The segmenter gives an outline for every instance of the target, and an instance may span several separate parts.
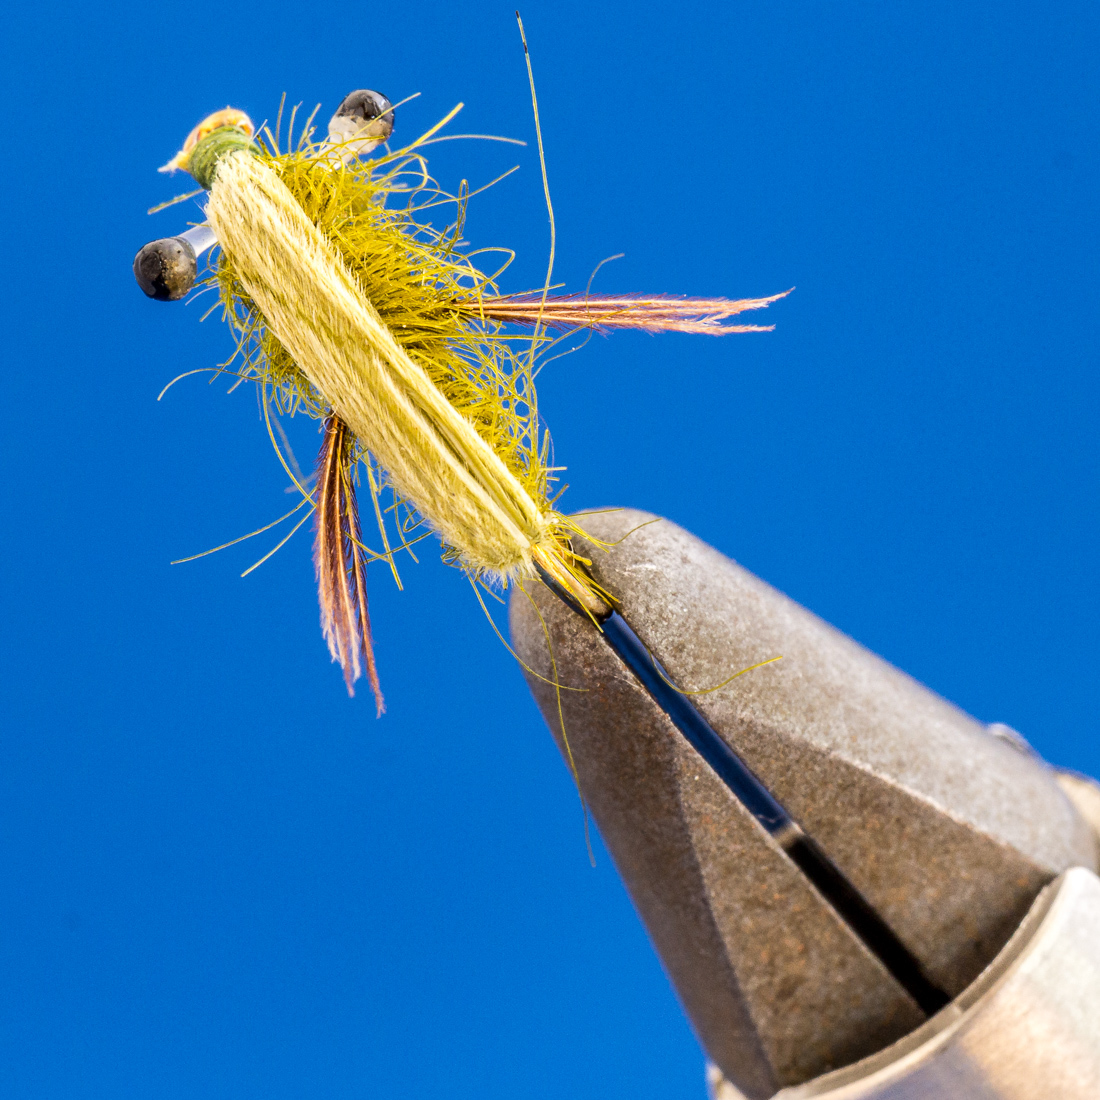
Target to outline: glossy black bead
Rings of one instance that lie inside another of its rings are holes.
[[[134,261],[134,274],[139,285],[147,296],[159,301],[171,301],[183,298],[194,284],[197,272],[196,255],[189,242],[178,237],[156,240],[144,246],[137,254]]]
[[[346,119],[351,121],[357,131],[366,129],[366,133],[374,140],[382,142],[388,139],[394,128],[394,114],[391,101],[381,93],[367,89],[358,89],[346,96],[336,111],[330,126],[338,119]]]

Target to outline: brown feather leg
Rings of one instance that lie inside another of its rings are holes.
[[[788,291],[767,298],[732,300],[721,298],[679,298],[661,295],[549,295],[527,294],[504,296],[485,296],[461,307],[472,316],[481,315],[491,320],[525,326],[539,325],[551,329],[589,328],[601,332],[617,329],[636,329],[653,333],[670,331],[713,335],[770,330],[773,326],[734,325],[722,323],[729,318],[745,311],[764,308],[786,295]]]
[[[314,558],[317,576],[322,631],[333,659],[341,665],[349,695],[354,695],[354,684],[365,666],[379,716],[385,711],[373,651],[366,590],[366,560],[362,542],[352,470],[354,450],[353,440],[347,427],[338,417],[330,416],[324,422],[324,439],[318,461]]]

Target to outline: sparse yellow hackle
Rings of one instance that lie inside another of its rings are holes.
[[[443,539],[448,557],[475,575],[506,583],[540,565],[587,604],[599,600],[595,587],[571,556],[567,539],[574,525],[550,506],[549,438],[539,435],[529,337],[508,336],[477,307],[496,287],[460,250],[462,211],[445,233],[417,221],[414,214],[447,201],[427,175],[423,159],[414,153],[345,165],[328,146],[307,142],[281,153],[271,141],[257,152],[231,151],[219,162],[206,213],[223,249],[216,276],[228,311],[240,335],[250,371],[279,391],[282,407],[339,416],[386,472],[394,488]],[[385,204],[397,195],[406,202],[395,210]]]
[[[462,238],[468,192],[446,195],[429,175],[421,149],[458,109],[410,146],[368,161],[352,155],[338,142],[314,142],[308,121],[299,142],[279,148],[278,125],[254,140],[248,116],[226,109],[200,123],[177,158],[210,191],[206,215],[222,249],[209,282],[218,288],[227,318],[236,333],[240,376],[260,382],[264,403],[283,413],[305,412],[326,422],[316,490],[300,486],[316,513],[315,551],[325,636],[350,685],[360,672],[360,651],[382,709],[371,653],[363,568],[369,558],[394,560],[379,497],[381,473],[394,493],[400,545],[408,545],[421,522],[442,537],[445,557],[476,580],[504,584],[539,573],[558,584],[596,618],[606,614],[611,597],[597,586],[568,541],[580,528],[555,508],[549,435],[540,427],[534,380],[541,354],[557,343],[548,330],[631,328],[716,334],[763,329],[722,323],[734,314],[767,306],[778,297],[734,301],[653,296],[501,295],[495,281],[512,255],[490,276],[473,263],[473,257]],[[375,554],[362,544],[354,492],[362,459],[385,552]],[[431,210],[443,212],[443,229],[433,227]]]

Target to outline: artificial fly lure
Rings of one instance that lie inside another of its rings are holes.
[[[442,541],[444,557],[477,583],[504,586],[538,575],[596,615],[614,600],[597,586],[569,543],[578,523],[557,510],[549,436],[540,423],[534,383],[538,367],[564,333],[628,328],[718,335],[769,329],[726,322],[737,314],[767,306],[781,296],[742,300],[549,293],[502,294],[462,239],[468,189],[447,196],[429,176],[423,152],[459,108],[405,148],[389,151],[395,106],[378,92],[359,90],[348,95],[329,123],[327,139],[316,141],[310,123],[281,147],[281,121],[258,132],[244,113],[227,107],[198,124],[165,170],[187,170],[207,193],[204,224],[143,247],[133,263],[138,282],[152,299],[182,299],[196,281],[197,257],[217,244],[205,286],[215,288],[236,341],[235,359],[219,368],[258,384],[265,416],[303,412],[322,421],[322,444],[313,487],[281,458],[315,524],[315,558],[323,634],[350,690],[365,671],[381,715],[383,704],[372,647],[366,585],[367,562],[385,559],[433,531]],[[366,482],[384,550],[370,551],[362,538],[356,490]],[[443,230],[434,229],[424,212],[449,203],[457,213]],[[399,541],[392,544],[383,513],[394,515]],[[383,486],[393,493],[393,505],[382,509]]]

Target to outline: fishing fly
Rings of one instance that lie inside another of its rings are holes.
[[[385,561],[432,533],[441,541],[443,557],[478,584],[505,587],[539,575],[577,604],[597,614],[615,599],[597,586],[569,539],[582,529],[559,509],[549,436],[539,418],[534,376],[564,334],[625,329],[718,335],[769,330],[728,320],[743,312],[765,307],[782,295],[743,300],[555,293],[548,276],[542,291],[507,295],[498,288],[499,271],[480,269],[489,250],[473,251],[462,238],[469,188],[447,195],[429,174],[425,152],[462,105],[405,147],[389,149],[396,106],[378,92],[358,89],[345,98],[319,141],[310,117],[294,140],[294,113],[284,138],[281,119],[257,130],[244,112],[226,107],[200,122],[165,169],[188,171],[205,193],[205,221],[178,236],[152,242],[138,252],[133,269],[144,292],[156,300],[179,300],[196,285],[215,290],[235,341],[235,356],[220,369],[257,384],[271,439],[299,495],[297,528],[314,517],[314,553],[323,633],[334,661],[340,664],[348,690],[365,673],[381,715],[383,707],[371,636],[366,579],[367,563]],[[275,436],[279,416],[303,413],[320,420],[322,441],[313,484],[294,470]],[[363,542],[358,499],[369,497],[382,545],[375,551]],[[455,213],[443,229],[434,228],[430,210],[449,207]],[[197,281],[198,257],[210,252],[206,279]]]

